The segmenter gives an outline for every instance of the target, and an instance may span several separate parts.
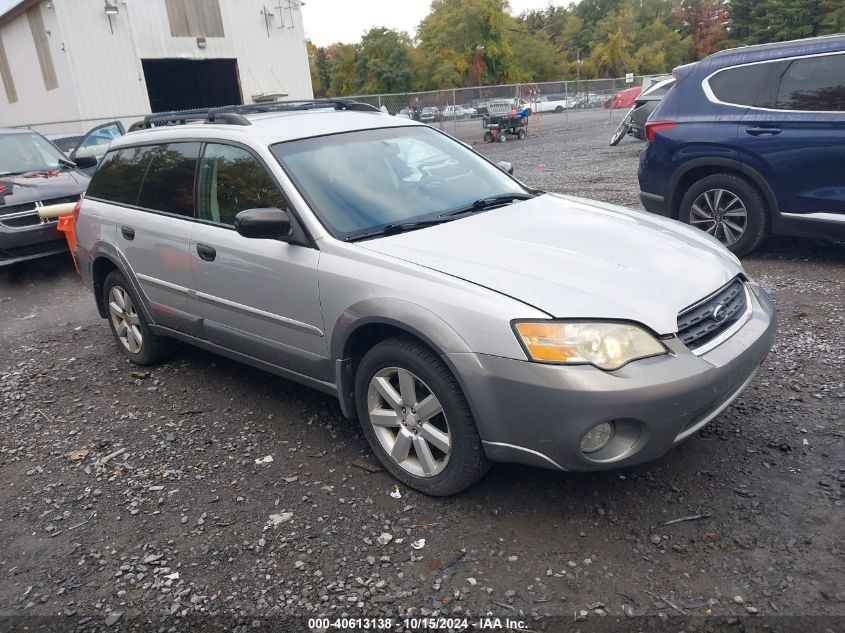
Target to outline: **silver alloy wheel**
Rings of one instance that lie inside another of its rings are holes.
[[[748,217],[747,209],[741,199],[733,193],[724,189],[712,189],[704,192],[696,198],[692,205],[690,213],[690,224],[709,233],[728,246],[737,242],[743,235],[747,227]]]
[[[133,353],[138,353],[142,346],[143,340],[140,328],[140,320],[130,296],[122,287],[116,285],[109,290],[109,306],[110,316],[118,339],[125,348]]]
[[[442,472],[448,463],[452,448],[450,429],[440,402],[427,385],[413,373],[404,368],[388,367],[378,372],[371,380],[368,388],[367,401],[370,422],[381,445],[388,454],[401,468],[418,477],[433,477]]]

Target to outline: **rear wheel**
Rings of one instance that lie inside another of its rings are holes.
[[[519,140],[523,140],[526,136],[526,131],[523,129],[519,129],[518,134],[518,138]]]
[[[564,110],[565,109],[561,106],[559,105],[555,107],[554,112],[557,113],[562,113]]]
[[[760,245],[766,236],[768,225],[768,214],[765,201],[759,191],[743,178],[732,174],[721,173],[708,176],[694,183],[685,194],[681,202],[679,219],[710,234],[717,239],[736,255],[740,256],[750,253]]]
[[[375,345],[363,358],[357,370],[355,380],[356,405],[363,432],[375,454],[393,476],[410,487],[430,495],[443,496],[454,494],[471,485],[486,472],[488,465],[469,406],[455,378],[437,355],[428,348],[410,339],[392,338]]]
[[[159,362],[169,356],[172,342],[167,339],[156,335],[151,331],[141,310],[139,300],[122,274],[115,270],[106,277],[103,287],[104,301],[108,311],[108,321],[112,332],[123,354],[134,363],[140,365],[150,365]]]
[[[492,133],[488,131],[484,133],[483,139],[485,143],[492,143],[494,139]]]

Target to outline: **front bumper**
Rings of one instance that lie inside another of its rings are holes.
[[[589,366],[557,366],[475,354],[454,354],[449,356],[461,379],[471,405],[487,455],[493,461],[514,462],[565,470],[599,470],[632,465],[657,458],[704,426],[733,401],[750,382],[773,344],[776,327],[776,312],[770,298],[759,286],[751,285],[753,312],[744,326],[723,343],[700,357],[692,353],[676,338],[664,341],[671,354],[635,361],[614,372],[605,372]],[[579,450],[582,437],[596,424],[613,421],[617,432],[607,447],[588,456]]]
[[[67,245],[63,234],[58,231],[54,221],[41,223],[30,226],[20,227],[10,227],[5,225],[0,217],[0,267],[67,251]]]

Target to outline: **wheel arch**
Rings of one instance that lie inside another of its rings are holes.
[[[350,419],[357,417],[355,405],[354,388],[355,373],[363,355],[376,344],[393,336],[404,336],[416,339],[438,355],[458,382],[472,410],[472,401],[464,383],[449,355],[455,353],[473,353],[464,340],[446,321],[427,309],[407,301],[389,299],[385,300],[366,300],[347,309],[338,319],[332,331],[330,343],[330,353],[335,363],[335,377],[338,396],[344,416]]]
[[[147,299],[130,268],[117,249],[107,243],[99,243],[91,252],[91,280],[98,312],[102,318],[107,318],[108,312],[103,295],[103,285],[107,276],[116,269],[125,279],[140,300],[140,308],[143,312],[145,318],[150,325],[155,323],[148,309]]]
[[[741,177],[757,188],[765,200],[770,224],[779,216],[779,208],[775,195],[767,181],[758,171],[739,161],[723,158],[703,158],[689,161],[676,171],[673,175],[669,190],[671,194],[670,206],[672,219],[679,219],[681,202],[685,194],[694,183],[703,178],[714,174],[727,173]]]

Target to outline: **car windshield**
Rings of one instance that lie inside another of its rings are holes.
[[[274,145],[271,149],[315,213],[330,232],[341,239],[351,239],[386,226],[437,218],[447,212],[486,198],[511,194],[526,195],[526,189],[498,168],[447,135],[422,125],[358,131],[285,142]]]
[[[64,158],[58,149],[40,135],[33,132],[23,133],[0,134],[0,175],[7,175],[41,171],[52,171],[57,169]]]

